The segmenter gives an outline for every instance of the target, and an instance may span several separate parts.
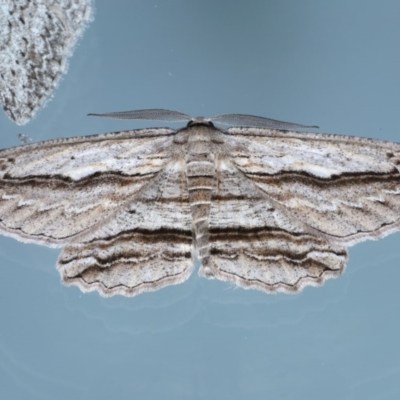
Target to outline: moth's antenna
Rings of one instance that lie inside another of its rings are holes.
[[[236,114],[226,114],[220,115],[210,118],[199,117],[195,118],[181,112],[164,109],[143,109],[141,110],[137,110],[117,112],[99,113],[91,113],[87,116],[96,116],[120,119],[129,119],[152,120],[171,122],[186,122],[190,121],[199,122],[215,122],[223,125],[236,126],[240,126],[260,127],[276,129],[287,129],[320,128],[317,126],[311,126],[288,122],[281,121],[252,115]]]
[[[96,116],[113,118],[120,119],[132,119],[149,120],[153,120],[173,122],[184,122],[191,121],[193,118],[186,114],[180,112],[164,109],[144,109],[140,110],[136,110],[119,112],[111,112],[98,114],[96,113],[91,113],[87,116]]]
[[[250,115],[238,114],[223,114],[211,118],[208,120],[224,125],[237,126],[242,125],[240,126],[260,127],[276,129],[282,129],[287,130],[287,129],[310,128],[319,128],[319,126],[311,126],[288,122],[281,121],[262,117]]]

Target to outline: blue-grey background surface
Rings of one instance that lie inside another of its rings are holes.
[[[0,398],[32,400],[127,399],[400,399],[400,312],[400,234],[395,234],[376,242],[365,242],[350,249],[350,259],[345,274],[319,288],[308,288],[296,295],[274,295],[234,288],[230,285],[193,276],[187,282],[132,298],[116,297],[106,300],[95,293],[83,294],[75,287],[62,287],[55,266],[58,250],[22,243],[0,236]],[[55,92],[53,100],[27,125],[19,128],[0,112],[0,148],[19,145],[18,133],[29,135],[34,141],[130,129],[145,126],[156,126],[155,122],[120,121],[86,117],[86,113],[162,107],[205,116],[223,113],[247,113],[295,122],[320,125],[320,132],[350,134],[400,142],[400,1],[392,0],[289,1],[285,0],[164,0],[97,0],[95,20],[86,31],[71,60],[69,71]]]

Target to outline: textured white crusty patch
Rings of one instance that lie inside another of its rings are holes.
[[[0,151],[0,231],[19,240],[63,248],[57,266],[65,285],[76,285],[83,291],[98,291],[105,296],[120,294],[128,296],[182,282],[192,273],[194,259],[200,262],[200,275],[267,292],[296,292],[307,286],[319,285],[343,272],[346,264],[348,247],[363,240],[376,239],[400,229],[400,144],[352,137],[299,132],[258,127],[234,127],[224,130],[216,128],[203,119],[196,119],[183,129],[153,128],[36,143]],[[146,110],[127,114],[150,117],[161,112],[163,117],[177,116],[177,112]],[[255,117],[235,116],[239,120],[250,123]]]
[[[67,71],[67,60],[84,29],[93,16],[92,0],[0,0],[0,100],[7,115],[19,125],[27,123],[51,95],[53,90],[57,85],[61,77]]]

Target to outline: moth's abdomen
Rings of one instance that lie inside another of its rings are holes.
[[[186,157],[186,173],[192,219],[194,247],[203,266],[207,265],[209,260],[209,217],[212,191],[214,186],[215,178],[215,169],[214,154],[211,152],[206,143],[193,143]]]

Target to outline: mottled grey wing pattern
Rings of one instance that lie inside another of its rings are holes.
[[[0,152],[0,230],[5,234],[24,241],[59,247],[76,240],[79,235],[86,235],[114,214],[116,210],[140,192],[165,166],[171,159],[171,146],[174,130],[160,128],[151,130],[147,129],[77,138],[55,140],[12,148]]]
[[[322,234],[339,243],[351,245],[363,240],[381,237],[399,229],[400,221],[400,144],[364,138],[334,135],[242,128],[232,128],[227,131],[234,136],[237,145],[247,148],[245,156],[240,150],[232,155],[232,160],[240,171],[266,194],[280,204],[296,218]]]
[[[346,248],[342,245],[333,242],[309,226],[254,183],[254,177],[247,178],[234,164],[235,157],[233,161],[223,160],[218,166],[216,189],[212,197],[209,223],[210,241],[209,245],[212,273],[207,273],[204,268],[199,271],[200,275],[230,282],[245,288],[255,288],[270,292],[295,292],[308,285],[318,285],[342,272],[345,266],[347,255]]]
[[[212,275],[201,270],[200,274],[232,282],[241,286],[261,289],[267,291],[297,291],[308,285],[317,285],[341,273],[345,266],[347,255],[346,248],[359,241],[378,238],[398,230],[400,226],[400,144],[353,137],[281,131],[261,128],[229,128],[226,133],[233,136],[229,141],[228,158],[219,163],[216,190],[212,199],[210,214],[210,252],[214,270]]]
[[[133,295],[185,280],[191,273],[193,266],[191,255],[192,247],[191,219],[188,203],[186,182],[182,160],[174,160],[171,151],[174,131],[162,128],[155,128],[78,138],[56,140],[0,151],[0,229],[2,233],[24,241],[64,248],[58,260],[58,268],[65,284],[76,284],[84,291],[98,290],[104,297],[116,294]]]
[[[185,172],[183,160],[174,160],[166,164],[161,172],[138,193],[131,198],[111,216],[98,225],[97,229],[93,229],[81,236],[78,241],[64,247],[57,263],[64,283],[77,285],[84,291],[98,290],[104,296],[119,294],[131,296],[147,291],[151,291],[165,286],[182,282],[188,278],[193,270],[192,249],[192,227]]]

